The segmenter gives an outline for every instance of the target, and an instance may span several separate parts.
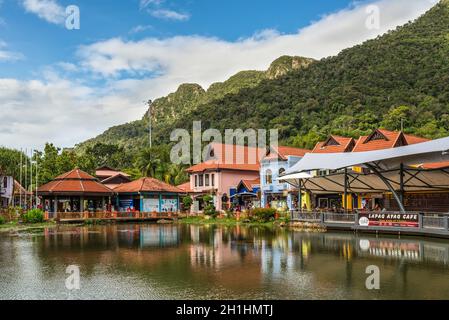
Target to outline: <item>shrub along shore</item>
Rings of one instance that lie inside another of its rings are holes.
[[[33,209],[26,212],[19,208],[10,208],[0,214],[0,232],[17,231],[38,228],[51,227],[56,226],[56,223],[52,221],[44,221],[44,214],[42,210],[38,209]]]

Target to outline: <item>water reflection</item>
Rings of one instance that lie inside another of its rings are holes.
[[[303,233],[277,229],[234,227],[139,224],[118,224],[103,226],[75,227],[61,227],[54,229],[45,229],[38,233],[0,234],[0,273],[1,277],[0,298],[47,299],[191,299],[245,298],[250,299],[376,299],[449,298],[449,281],[448,276],[449,244],[445,241],[356,235],[345,233]],[[79,265],[81,269],[81,290],[76,292],[67,291],[64,286],[66,267],[71,264]],[[366,267],[374,264],[381,268],[381,291],[370,291],[365,288]]]

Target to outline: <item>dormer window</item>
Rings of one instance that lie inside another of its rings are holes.
[[[339,146],[340,144],[335,138],[331,136],[331,137],[328,138],[323,145],[322,148],[324,148],[328,146]]]

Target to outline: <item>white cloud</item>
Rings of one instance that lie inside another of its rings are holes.
[[[0,62],[23,60],[24,58],[23,54],[19,53],[20,52],[15,52],[7,50],[7,45],[5,41],[0,40]]]
[[[86,80],[104,81],[103,85],[89,86],[85,84],[58,78],[55,74],[48,74],[47,79],[31,81],[20,81],[13,79],[0,79],[0,107],[6,116],[6,121],[0,121],[0,142],[10,146],[40,146],[48,140],[62,146],[70,146],[100,133],[110,126],[141,118],[146,108],[142,101],[157,98],[175,90],[183,82],[196,82],[205,87],[216,81],[222,81],[241,70],[256,69],[265,70],[273,60],[284,54],[320,58],[336,54],[343,49],[378,35],[417,17],[431,7],[434,1],[422,0],[382,0],[374,3],[380,7],[381,21],[379,30],[368,30],[365,26],[366,15],[365,7],[361,5],[329,15],[294,34],[281,34],[272,29],[259,32],[252,37],[232,42],[210,37],[192,36],[179,36],[163,39],[149,38],[139,41],[127,41],[115,38],[80,47],[78,68],[76,72],[85,72]],[[76,68],[72,65],[61,65],[65,71]]]
[[[143,9],[151,5],[159,6],[160,5],[165,1],[163,0],[140,0],[140,8]]]
[[[138,25],[130,30],[129,33],[132,34],[143,32],[148,30],[152,30],[153,28],[153,26],[149,25]]]
[[[62,24],[65,20],[65,9],[55,0],[22,0],[22,3],[26,11],[35,14],[40,18],[45,20],[48,22],[56,24]]]
[[[182,21],[186,21],[190,19],[190,15],[186,13],[182,13],[174,11],[174,10],[163,9],[159,9],[157,10],[149,10],[149,12],[152,16],[157,18],[171,20]]]

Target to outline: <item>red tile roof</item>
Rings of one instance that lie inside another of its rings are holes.
[[[186,182],[186,183],[179,185],[176,187],[187,193],[193,192],[193,191],[190,186],[190,182]]]
[[[306,153],[310,153],[312,151],[311,150],[299,148],[290,147],[282,146],[278,146],[277,148],[273,148],[272,152],[266,157],[263,159],[271,159],[276,158],[276,153],[281,159],[285,160],[290,156],[294,156],[303,157]]]
[[[326,141],[318,142],[312,151],[312,153],[334,153],[347,152],[351,152],[353,147],[356,141],[352,138],[331,135]]]
[[[113,193],[112,190],[97,181],[97,179],[83,171],[79,169],[75,169],[57,177],[50,182],[38,188],[38,193],[43,194],[59,194],[57,193],[81,194],[85,195],[94,194],[110,195]]]
[[[160,192],[179,193],[183,193],[183,190],[154,178],[145,177],[140,179],[127,183],[122,184],[113,189],[118,193],[128,193],[149,192]]]
[[[447,162],[429,163],[421,164],[420,167],[424,169],[439,169],[448,168],[449,166],[449,161],[445,161]]]
[[[248,191],[252,191],[253,189],[253,187],[260,185],[260,178],[256,178],[258,179],[250,180],[243,180],[242,179],[241,184],[242,182]]]
[[[14,186],[13,190],[14,195],[15,195],[19,196],[20,194],[24,195],[28,195],[32,194],[32,193],[28,191],[16,180],[14,180]]]
[[[259,163],[261,158],[266,154],[266,150],[262,148],[246,147],[248,146],[231,145],[215,143],[211,143],[210,146],[209,159],[201,163],[188,168],[186,171],[191,173],[194,172],[202,172],[208,170],[217,170],[221,169],[249,171],[259,171],[260,165]]]
[[[107,178],[120,174],[126,177],[130,177],[130,175],[126,173],[120,171],[107,167],[103,167],[96,169],[95,175],[103,179]]]
[[[378,129],[368,136],[362,136],[358,139],[356,144],[352,152],[359,152],[379,150],[414,144],[429,141],[428,139],[423,138],[395,131],[391,131],[382,129]]]

